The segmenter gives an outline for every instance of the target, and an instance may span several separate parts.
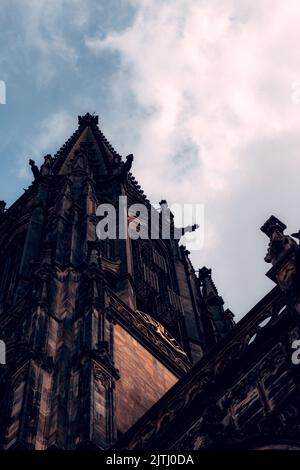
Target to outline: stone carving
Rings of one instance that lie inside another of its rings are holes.
[[[296,248],[297,246],[296,242],[289,236],[284,234],[284,230],[286,229],[286,225],[284,224],[274,216],[271,216],[265,223],[261,228],[261,231],[267,235],[270,239],[268,251],[265,257],[265,261],[274,265],[283,258],[284,255],[292,249]]]

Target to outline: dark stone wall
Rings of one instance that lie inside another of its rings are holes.
[[[151,205],[130,171],[133,156],[128,156],[125,164],[100,131],[97,117],[88,114],[79,118],[79,127],[54,157],[47,155],[40,169],[30,160],[34,181],[19,199],[5,211],[3,204],[0,215],[0,339],[5,341],[7,348],[7,365],[0,368],[0,447],[6,449],[17,448],[40,449],[52,448],[71,449],[94,446],[98,448],[109,448],[117,439],[118,426],[116,412],[116,390],[121,387],[124,409],[129,418],[120,418],[120,431],[124,430],[151,405],[209,349],[206,337],[209,329],[215,343],[218,338],[202,294],[202,286],[188,258],[188,253],[174,240],[139,240],[135,243],[130,240],[98,240],[96,236],[96,209],[100,203],[109,202],[117,207],[119,195],[127,196],[129,203],[142,202],[151,210]],[[135,353],[137,361],[146,365],[144,377],[137,377],[132,364]],[[124,385],[128,380],[133,383],[135,396],[131,396]],[[140,402],[133,412],[132,402],[138,402],[140,393]],[[141,379],[147,392],[143,394],[140,388]]]

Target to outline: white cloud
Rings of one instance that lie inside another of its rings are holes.
[[[40,165],[42,162],[42,157],[49,153],[51,151],[56,152],[73,132],[74,130],[74,116],[68,112],[62,111],[54,113],[41,122],[39,126],[38,133],[33,145],[28,142],[27,146],[31,149],[31,153],[28,158],[35,159]],[[30,174],[29,166],[24,166],[24,158],[22,157],[18,163],[18,173],[21,178],[27,178],[28,181],[32,178]]]
[[[35,155],[38,157],[45,152],[50,148],[54,148],[60,147],[65,140],[69,137],[70,133],[72,133],[74,128],[74,116],[64,111],[60,111],[53,114],[43,121],[40,126],[40,132],[37,139],[35,143]]]
[[[139,108],[145,112],[144,117],[134,122],[137,139],[133,144],[136,159],[134,170],[150,195],[156,200],[165,195],[172,202],[180,200],[206,203],[206,242],[204,251],[193,255],[194,265],[212,264],[225,296],[236,312],[251,305],[271,285],[263,278],[267,267],[262,260],[267,241],[262,239],[257,229],[271,211],[296,223],[292,215],[293,209],[279,193],[292,192],[289,182],[300,169],[298,154],[290,141],[300,150],[299,127],[300,107],[292,104],[292,82],[300,78],[300,57],[297,51],[300,35],[299,22],[300,6],[298,1],[256,0],[146,0],[133,3],[137,6],[138,12],[131,27],[119,33],[113,32],[104,38],[90,37],[86,41],[87,48],[99,55],[108,50],[119,53],[121,61],[119,75],[116,79],[115,105],[122,106],[121,99],[130,90]],[[279,142],[282,153],[277,164],[272,163],[272,156]],[[287,158],[290,166],[283,173],[279,170]],[[189,148],[193,148],[193,158],[187,154]],[[188,162],[182,178],[183,162]],[[177,157],[182,151],[182,159]]]
[[[46,87],[57,74],[63,63],[75,71],[78,65],[78,51],[74,39],[74,33],[80,33],[87,27],[92,14],[92,8],[87,7],[81,0],[9,0],[9,4],[6,5],[6,9],[10,11],[14,11],[19,20],[17,33],[15,37],[15,44],[16,52],[10,45],[10,54],[18,53],[16,60],[20,61],[30,53],[35,52],[34,61],[30,58],[25,59],[25,65],[33,68],[37,84],[41,87]],[[4,0],[3,11],[5,4],[8,0]],[[24,69],[24,73],[28,72]]]

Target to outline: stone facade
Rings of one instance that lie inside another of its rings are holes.
[[[232,315],[226,311],[211,278],[211,272],[205,268],[197,275],[184,248],[174,238],[151,240],[112,239],[100,240],[96,237],[97,207],[102,203],[111,203],[120,211],[117,201],[120,196],[128,197],[128,205],[141,202],[150,210],[154,210],[131,172],[133,156],[129,155],[124,162],[99,129],[97,116],[87,115],[79,117],[78,128],[55,156],[46,155],[40,168],[30,159],[34,181],[21,197],[8,209],[2,200],[0,207],[0,338],[6,344],[7,364],[0,367],[0,444],[2,449],[44,449],[109,448],[149,408],[200,359],[232,329]],[[143,362],[144,371],[138,374],[133,370]],[[129,216],[126,212],[126,229]]]
[[[300,267],[299,234],[284,235],[285,225],[273,216],[261,228],[271,241],[265,260],[273,265],[267,274],[277,285],[235,326],[232,311],[224,309],[224,303],[212,279],[211,270],[203,266],[197,273],[190,261],[188,252],[175,237],[151,239],[109,238],[101,241],[96,235],[96,227],[101,217],[96,215],[99,204],[113,204],[126,229],[133,216],[118,205],[119,196],[127,197],[129,205],[142,202],[151,213],[154,209],[131,172],[133,155],[127,156],[125,162],[104,137],[98,125],[98,116],[79,116],[78,128],[55,156],[47,155],[41,169],[30,159],[34,182],[10,208],[0,200],[0,341],[5,347],[7,365],[0,364],[0,445],[1,449],[205,449],[300,448],[300,366],[292,362],[293,343],[300,338]],[[181,230],[170,217],[171,233]]]
[[[271,238],[266,260],[273,265],[267,275],[278,284],[168,392],[116,444],[117,449],[172,449],[176,450],[265,449],[300,449],[300,348],[299,309],[300,289],[299,276],[300,270],[299,247],[294,238],[299,238],[299,234],[293,234],[294,239],[284,234],[285,225],[272,215],[261,230]]]

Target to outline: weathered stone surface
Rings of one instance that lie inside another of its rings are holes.
[[[118,429],[122,433],[168,389],[231,328],[221,304],[213,315],[203,295],[203,287],[191,264],[186,251],[176,240],[98,240],[96,236],[96,209],[101,202],[108,202],[117,206],[119,196],[127,196],[129,204],[142,203],[151,211],[151,205],[130,171],[134,156],[129,155],[124,163],[99,129],[97,116],[89,115],[79,117],[79,127],[54,157],[46,155],[41,169],[31,160],[34,182],[9,209],[2,201],[0,209],[0,333],[7,346],[7,366],[0,369],[0,446],[5,449],[16,448],[44,449],[51,448],[70,449],[88,447],[108,448],[116,441]],[[172,220],[172,233],[178,231]],[[125,225],[130,218],[125,210]]]
[[[299,360],[293,362],[294,342],[300,339],[299,317],[300,293],[300,267],[299,246],[290,236],[284,235],[285,225],[273,216],[261,229],[270,237],[270,243],[267,260],[274,265],[267,275],[279,284],[271,291],[221,340],[140,419],[116,444],[116,449],[174,449],[179,450],[222,449],[300,449],[300,369]],[[216,308],[222,303],[212,282],[207,276],[211,273],[204,267],[201,271],[202,281],[205,285],[204,297],[209,300],[208,307],[214,306],[213,314],[217,314]],[[298,345],[297,359],[300,354]],[[298,234],[294,234],[295,238],[299,238]]]
[[[116,409],[117,427],[119,432],[123,433],[129,429],[144,413],[166,393],[169,388],[177,382],[178,378],[163,365],[135,339],[120,326],[116,324],[114,337],[115,345],[115,364],[120,373],[120,378],[117,382],[116,387]]]

